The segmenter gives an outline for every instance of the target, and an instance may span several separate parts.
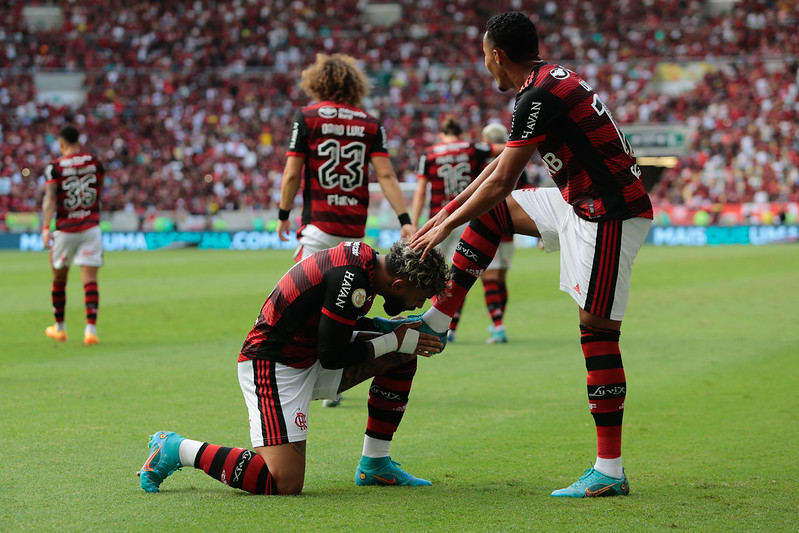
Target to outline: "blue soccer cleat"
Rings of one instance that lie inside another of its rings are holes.
[[[621,478],[614,478],[601,473],[593,468],[588,468],[578,480],[566,488],[553,491],[551,495],[555,497],[568,497],[573,498],[598,497],[625,495],[629,495],[629,484],[625,474],[623,473]]]
[[[359,486],[379,485],[388,486],[432,486],[430,481],[415,477],[399,468],[399,463],[394,461],[389,457],[373,458],[362,456],[355,474],[355,483]]]
[[[501,329],[497,329],[492,326],[489,326],[489,332],[491,333],[491,337],[486,340],[486,344],[500,344],[507,343],[508,341],[506,333],[504,327]]]
[[[137,474],[140,478],[140,486],[144,491],[154,493],[159,492],[159,486],[167,477],[182,467],[179,456],[179,447],[184,438],[174,432],[160,431],[152,435],[149,440],[150,455],[140,470]]]
[[[373,322],[381,332],[386,333],[391,332],[404,323],[413,322],[421,322],[420,326],[416,328],[419,332],[430,334],[438,337],[444,346],[447,344],[448,330],[443,332],[435,332],[422,318],[423,314],[418,314],[416,315],[410,315],[406,318],[390,319],[379,317],[373,318]]]

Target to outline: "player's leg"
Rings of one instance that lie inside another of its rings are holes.
[[[647,219],[613,220],[592,223],[579,219],[575,216],[564,225],[564,233],[561,237],[562,254],[561,289],[571,294],[580,307],[581,346],[587,371],[587,391],[590,411],[595,422],[597,441],[597,456],[594,466],[569,487],[552,492],[553,496],[574,497],[626,495],[630,490],[622,465],[622,423],[627,386],[619,344],[620,331],[629,293],[632,263],[646,236],[650,223]]]
[[[356,485],[430,486],[431,482],[416,477],[402,470],[390,457],[390,448],[393,437],[403,417],[407,404],[413,378],[416,372],[417,358],[412,355],[393,353],[344,369],[340,377],[339,392],[346,390],[368,379],[373,378],[369,393],[368,406],[368,416],[361,459],[356,470],[355,479]]]
[[[484,290],[484,296],[487,310],[492,321],[492,325],[490,326],[491,336],[487,341],[488,344],[507,343],[507,338],[504,323],[504,314],[507,301],[506,269],[495,268],[486,270],[481,277]]]
[[[458,244],[467,225],[464,224],[453,231],[438,247],[443,256],[446,260],[451,261],[454,257]],[[452,317],[449,327],[447,338],[447,342],[454,342],[458,326],[463,310],[464,304],[461,305]]]
[[[446,330],[454,314],[461,306],[470,288],[488,266],[496,253],[502,236],[517,233],[534,236],[540,236],[536,221],[530,218],[514,197],[516,192],[524,191],[516,191],[488,212],[469,223],[461,238],[454,255],[452,269],[453,276],[449,291],[433,299],[433,307],[424,314],[423,320],[434,331],[440,332]]]
[[[164,479],[183,466],[192,466],[225,484],[255,494],[297,494],[303,489],[305,468],[305,444],[307,433],[307,414],[317,374],[317,368],[297,369],[269,361],[259,360],[245,360],[238,363],[239,381],[249,414],[251,439],[254,449],[231,448],[185,438],[170,432],[161,432],[153,435],[150,442],[150,456],[140,471],[141,487],[148,492],[157,492]],[[291,418],[287,419],[284,413],[289,413]]]
[[[62,342],[66,340],[65,316],[66,294],[66,286],[69,268],[77,250],[72,235],[61,231],[54,232],[50,253],[50,260],[52,272],[51,298],[55,324],[46,328],[45,334],[49,337]]]
[[[99,304],[98,271],[99,267],[93,266],[81,266],[81,277],[84,290],[84,298],[86,314],[86,324],[84,334],[84,344],[96,344],[98,340],[96,328],[97,315]]]

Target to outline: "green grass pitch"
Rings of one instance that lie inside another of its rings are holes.
[[[304,494],[298,497],[256,497],[229,488],[191,468],[175,473],[155,496],[140,491],[135,473],[146,457],[147,435],[162,428],[222,445],[249,446],[247,416],[236,378],[235,357],[267,294],[292,261],[289,252],[218,252],[191,250],[108,253],[100,278],[99,346],[82,346],[83,295],[76,269],[68,286],[67,342],[59,345],[42,335],[50,322],[50,276],[45,254],[1,253],[0,284],[0,530],[142,531],[795,531],[799,522],[799,400],[799,245],[686,249],[645,247],[638,258],[621,346],[629,387],[625,414],[624,457],[632,491],[628,498],[556,501],[548,493],[573,481],[594,459],[594,429],[587,407],[584,363],[578,343],[577,310],[571,299],[557,290],[558,255],[520,249],[509,278],[508,345],[486,346],[488,320],[479,283],[469,296],[458,341],[439,356],[421,361],[408,410],[392,447],[392,455],[411,472],[434,481],[430,489],[355,487],[353,478],[366,419],[367,384],[348,392],[340,409],[324,410],[317,401],[311,408],[307,475]]]

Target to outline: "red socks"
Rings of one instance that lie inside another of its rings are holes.
[[[202,469],[205,473],[227,485],[255,494],[267,495],[277,493],[272,478],[264,461],[258,454],[251,450],[239,448],[230,448],[204,443],[198,452],[194,464],[195,468]]]

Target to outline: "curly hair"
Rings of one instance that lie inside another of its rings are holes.
[[[446,288],[451,277],[450,270],[442,254],[436,249],[430,250],[424,260],[420,260],[423,251],[414,251],[408,244],[406,240],[401,240],[394,243],[386,257],[386,267],[391,275],[405,278],[419,288],[425,291],[430,291],[435,295],[441,294]]]
[[[537,31],[534,23],[524,13],[510,11],[493,16],[488,20],[485,37],[498,48],[503,50],[510,60],[518,63],[538,59],[539,47]]]
[[[370,92],[370,82],[353,57],[343,54],[335,54],[329,55],[320,53],[316,55],[316,59],[314,63],[302,71],[300,86],[306,94],[317,101],[332,101],[338,103],[343,103],[353,106],[359,106],[361,101]]]

